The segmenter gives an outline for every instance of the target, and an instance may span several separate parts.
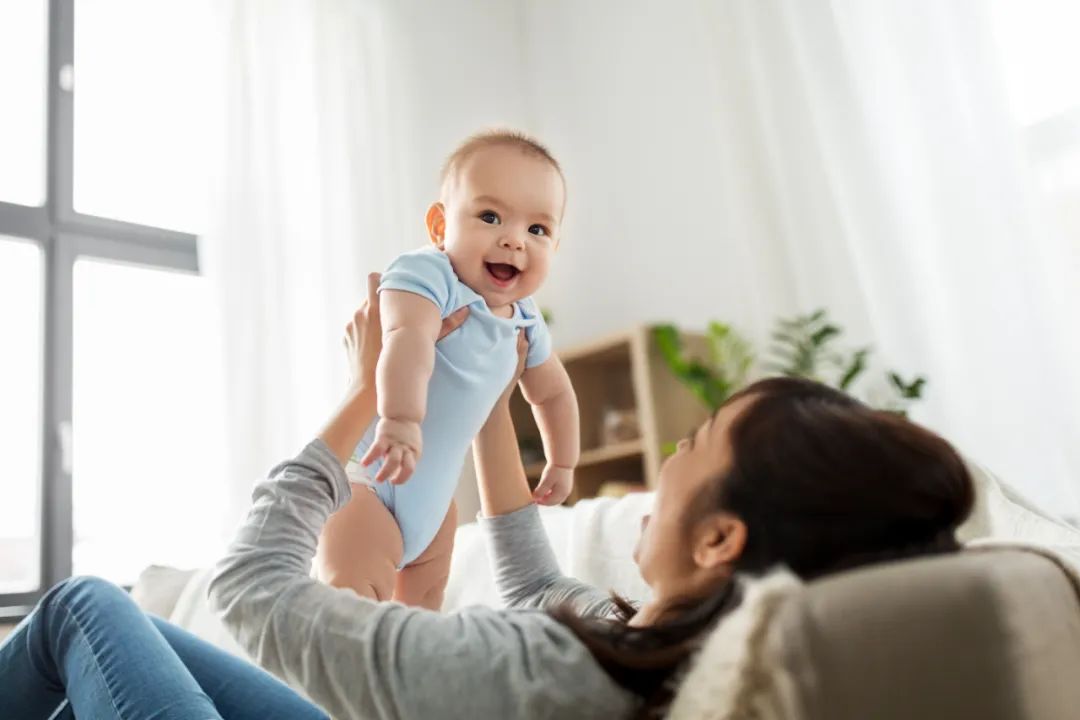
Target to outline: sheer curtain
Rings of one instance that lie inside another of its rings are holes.
[[[1073,370],[1080,361],[1067,337],[1076,331],[1076,308],[1062,302],[1060,289],[1078,281],[1066,251],[1038,223],[1019,138],[1009,112],[987,2],[772,1],[710,4],[716,51],[718,129],[726,142],[744,140],[758,172],[755,184],[731,184],[728,192],[756,194],[739,204],[763,210],[770,220],[761,230],[781,245],[788,262],[773,269],[786,275],[800,307],[835,306],[869,331],[882,355],[901,368],[918,368],[932,379],[927,401],[916,408],[916,418],[944,432],[961,447],[1048,506],[1071,514],[1080,509],[1080,458],[1074,453],[1080,429],[1080,379]]]
[[[1010,114],[988,0],[688,0],[666,3],[527,1],[526,46],[538,131],[562,154],[570,185],[565,237],[542,301],[553,309],[557,340],[575,342],[641,322],[672,320],[689,327],[724,319],[763,342],[776,316],[825,307],[854,343],[870,342],[887,366],[928,376],[927,398],[913,409],[914,418],[938,430],[1044,505],[1074,515],[1080,508],[1080,385],[1077,331],[1075,242],[1055,242],[1043,227],[1018,128]],[[612,263],[628,253],[634,261]]]
[[[284,455],[305,443],[341,396],[346,374],[339,340],[350,312],[364,296],[366,272],[372,267],[371,239],[401,234],[394,226],[396,177],[391,152],[381,20],[374,5],[350,1],[235,0],[221,4],[226,115],[224,151],[214,189],[218,205],[200,249],[205,271],[218,292],[226,367],[228,469],[231,486],[229,524],[246,505],[252,482]]]

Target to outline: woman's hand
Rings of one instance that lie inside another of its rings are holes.
[[[353,318],[346,326],[343,341],[345,346],[348,365],[349,378],[352,385],[356,386],[374,388],[377,362],[382,348],[382,336],[378,297],[378,289],[381,277],[379,273],[370,273],[367,279],[367,298],[355,312]]]
[[[382,349],[382,335],[378,296],[378,291],[381,278],[380,273],[370,273],[367,279],[368,286],[366,299],[356,311],[353,318],[346,326],[343,340],[346,350],[350,383],[355,387],[375,388],[376,365]],[[469,315],[469,309],[465,306],[443,320],[438,339],[442,339],[462,325]]]
[[[333,414],[319,436],[344,467],[376,414],[376,388],[375,377],[378,360],[382,347],[382,333],[379,309],[378,292],[381,275],[374,273],[369,275],[367,297],[346,327],[343,341],[346,349],[350,386],[342,405]],[[468,317],[468,308],[462,308],[443,320],[438,339],[441,339],[462,325]]]
[[[496,407],[503,405],[508,405],[514,391],[524,372],[528,348],[528,343],[524,329],[519,329],[517,339],[516,349],[518,357],[518,361],[515,370],[509,383],[496,403]]]

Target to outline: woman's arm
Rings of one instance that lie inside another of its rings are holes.
[[[486,517],[504,515],[532,505],[532,498],[520,456],[517,439],[509,408],[509,399],[523,368],[524,360],[524,350],[527,346],[523,333],[519,333],[518,342],[519,364],[513,380],[496,403],[487,420],[474,440],[473,449],[482,513]]]
[[[381,318],[378,291],[381,276],[377,273],[370,273],[367,279],[367,299],[354,314],[353,318],[346,326],[343,341],[349,363],[348,372],[350,384],[344,400],[318,435],[342,465],[346,465],[376,412],[376,385],[375,372],[382,349]],[[450,330],[454,329],[465,320],[459,313]],[[449,331],[444,327],[440,339]]]
[[[496,584],[507,607],[526,608],[548,608],[568,603],[580,614],[603,616],[614,614],[616,607],[608,593],[565,576],[561,572],[528,487],[509,408],[509,399],[514,386],[512,382],[497,403],[474,442],[473,453],[480,493],[482,518],[480,522],[488,538]],[[524,366],[526,344],[522,334],[518,344],[519,355],[518,378]]]
[[[634,706],[634,698],[618,688],[569,629],[544,613],[512,613],[480,607],[449,616],[393,603],[379,603],[317,582],[307,575],[318,535],[329,514],[349,499],[349,484],[339,460],[322,441],[315,440],[296,458],[281,464],[255,490],[251,510],[224,558],[219,562],[209,588],[210,605],[253,661],[294,686],[337,718],[506,718],[627,717]]]

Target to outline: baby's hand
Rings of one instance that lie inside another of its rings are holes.
[[[407,481],[413,472],[420,457],[422,449],[422,436],[420,424],[412,421],[381,418],[377,425],[374,441],[361,461],[362,465],[366,467],[381,458],[385,458],[383,465],[375,477],[375,482],[383,482],[388,480],[393,484],[401,484]]]
[[[540,504],[552,506],[561,504],[568,498],[573,486],[573,469],[547,464],[539,482],[533,494],[534,501]]]

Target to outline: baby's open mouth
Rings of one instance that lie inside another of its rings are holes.
[[[489,274],[500,284],[508,284],[520,274],[520,270],[513,265],[502,263],[495,263],[485,262],[485,266]]]

